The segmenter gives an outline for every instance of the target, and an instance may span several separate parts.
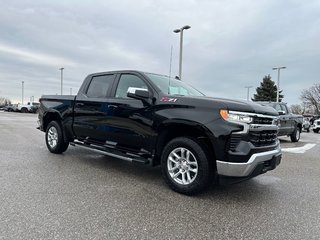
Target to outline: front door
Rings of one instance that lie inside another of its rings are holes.
[[[110,128],[110,132],[108,140],[121,149],[126,149],[130,151],[147,154],[151,153],[152,145],[154,143],[155,133],[152,128],[153,124],[153,105],[146,105],[140,100],[129,98],[127,96],[128,87],[142,88],[147,89],[152,93],[150,86],[139,76],[134,74],[120,74],[117,86],[114,91],[114,98],[109,101],[113,106],[113,108],[108,116],[108,125]]]

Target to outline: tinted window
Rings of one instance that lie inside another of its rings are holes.
[[[283,111],[281,108],[281,107],[278,103],[277,105],[276,103],[275,108],[278,112]]]
[[[169,95],[173,95],[194,96],[204,96],[203,94],[194,88],[179,80],[171,79],[169,77],[150,73],[145,73],[156,86],[164,93]]]
[[[287,109],[286,105],[281,104],[282,111],[286,112],[284,113],[289,113],[288,109]]]
[[[138,88],[148,89],[146,84],[143,81],[143,80],[136,76],[131,74],[122,74],[119,81],[116,92],[116,97],[119,98],[127,98],[127,92],[129,87],[133,87]]]
[[[104,75],[100,76],[97,76],[93,77],[90,84],[86,94],[88,97],[95,98],[102,98],[106,97],[107,93],[107,92],[112,85],[114,76],[112,75]]]

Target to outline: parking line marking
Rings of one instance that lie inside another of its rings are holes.
[[[288,148],[284,148],[280,149],[284,152],[295,153],[304,153],[308,150],[312,149],[315,145],[316,147],[316,144],[311,144],[309,143],[305,145],[302,147]]]

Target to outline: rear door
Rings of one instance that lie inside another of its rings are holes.
[[[73,130],[77,138],[81,140],[86,140],[90,142],[94,142],[104,144],[107,139],[108,134],[110,129],[108,123],[106,116],[110,114],[111,105],[108,96],[110,96],[111,90],[113,86],[115,78],[115,74],[104,74],[100,75],[92,76],[88,84],[83,90],[83,92],[78,94],[76,100],[74,108],[74,117]]]
[[[283,114],[279,116],[280,122],[279,136],[280,135],[286,135],[290,133],[292,128],[291,123],[290,114],[289,116],[288,110],[285,105],[278,103],[276,103],[275,109],[279,112],[283,112]]]

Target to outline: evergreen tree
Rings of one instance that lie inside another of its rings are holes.
[[[258,93],[254,94],[254,99],[253,97],[252,101],[265,101],[276,102],[277,94],[277,86],[276,86],[274,81],[271,80],[271,76],[270,75],[266,75],[263,79],[264,80],[260,83],[260,87],[258,87],[257,86],[256,91]],[[282,93],[282,89],[280,92],[279,90],[279,102],[281,102],[284,96],[280,93]]]

